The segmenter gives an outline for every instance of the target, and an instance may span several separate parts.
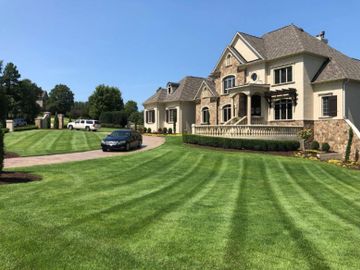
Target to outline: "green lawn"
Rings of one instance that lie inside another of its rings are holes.
[[[66,129],[62,130],[46,130],[35,130],[7,133],[5,137],[6,152],[13,152],[18,154],[21,156],[26,156],[43,155],[60,153],[75,152],[98,149],[100,148],[100,142],[102,138],[106,136],[109,130],[97,132],[76,131],[76,130],[71,131]]]
[[[313,161],[267,155],[206,150],[182,145],[179,137],[170,137],[164,145],[154,150],[133,155],[52,166],[34,167],[23,170],[42,175],[44,180],[34,183],[0,186],[0,269],[331,269],[360,269],[360,173]]]

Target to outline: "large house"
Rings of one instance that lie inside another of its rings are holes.
[[[311,128],[314,133],[314,139],[321,143],[328,142],[334,150],[344,152],[348,138],[349,127],[355,130],[354,145],[353,149],[360,149],[360,105],[360,61],[347,56],[329,46],[323,31],[315,37],[294,25],[290,25],[258,37],[240,32],[236,33],[231,42],[224,50],[209,78],[202,81],[192,103],[195,108],[196,114],[192,132],[201,135],[251,138],[292,139],[296,138],[299,131],[304,128]],[[145,105],[145,112],[149,108]]]
[[[144,102],[144,113],[145,127],[149,128],[153,131],[157,131],[160,129],[169,128],[173,129],[175,124],[175,132],[182,133],[190,133],[192,125],[195,123],[195,107],[194,98],[203,81],[207,81],[206,78],[187,76],[177,83],[173,82],[168,82],[165,88],[159,88],[156,93]]]

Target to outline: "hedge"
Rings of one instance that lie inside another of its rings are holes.
[[[110,124],[115,125],[120,127],[124,127],[126,126],[128,121],[127,120],[128,117],[126,112],[124,111],[114,111],[110,112],[102,112],[99,118],[101,124]]]
[[[300,147],[300,143],[297,141],[285,141],[269,140],[247,139],[237,139],[229,138],[213,137],[194,135],[187,134],[183,134],[183,143],[195,144],[205,146],[217,147],[221,148],[230,149],[251,150],[260,151],[297,151]]]
[[[14,128],[15,133],[17,131],[21,131],[32,130],[37,129],[37,126],[33,125],[29,125],[25,126],[19,127]]]

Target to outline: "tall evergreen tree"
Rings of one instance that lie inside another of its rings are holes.
[[[21,96],[19,86],[19,79],[21,75],[20,74],[17,68],[14,64],[10,62],[5,66],[1,79],[1,83],[6,97],[7,117],[14,117],[18,116],[21,112],[20,104],[21,100]]]
[[[4,134],[1,123],[0,125],[0,175],[1,175],[3,168],[4,154],[5,156],[4,149]]]

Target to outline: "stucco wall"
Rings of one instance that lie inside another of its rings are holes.
[[[304,66],[303,73],[304,83],[303,89],[304,95],[303,105],[304,107],[304,119],[307,120],[313,120],[314,118],[314,112],[313,108],[314,106],[314,102],[313,87],[311,83],[313,79],[323,64],[326,59],[323,57],[316,56],[310,55],[305,55],[303,56]]]
[[[343,119],[343,115],[344,110],[343,105],[343,85],[342,81],[334,81],[336,82],[332,82],[317,84],[315,84],[313,88],[313,110],[314,120],[323,120],[328,119],[330,118],[328,117],[324,117],[322,113],[322,97],[328,95],[336,95],[337,97],[337,116],[335,117],[331,117],[330,119]]]
[[[195,106],[196,108],[195,102],[182,102],[180,108],[181,106],[181,117],[182,115],[181,132],[183,133],[191,133],[191,127],[195,122]]]
[[[346,85],[345,96],[345,105],[346,103],[345,110],[345,115],[347,119],[349,119],[360,131],[360,83],[351,81]]]

